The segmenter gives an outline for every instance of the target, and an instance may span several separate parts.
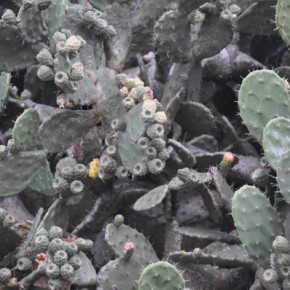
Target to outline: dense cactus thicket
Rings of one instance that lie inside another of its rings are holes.
[[[12,0],[0,2],[0,290],[66,290],[71,289],[94,290],[290,290],[290,49],[290,2],[285,0]]]

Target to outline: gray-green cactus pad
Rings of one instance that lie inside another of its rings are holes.
[[[31,152],[22,152],[17,155],[10,155],[6,158],[0,161],[0,196],[6,196],[13,195],[17,194],[26,188],[33,179],[39,168],[41,168],[46,160],[46,154],[42,151],[33,151]]]
[[[285,201],[290,204],[290,182],[289,178],[290,164],[290,150],[287,150],[281,157],[277,167],[277,183],[279,187],[280,191]]]
[[[164,199],[169,191],[169,188],[167,184],[166,184],[155,188],[144,195],[136,201],[133,207],[134,210],[137,211],[145,211],[153,208],[160,204]]]
[[[36,63],[36,56],[37,52],[41,49],[41,45],[37,44],[29,44],[22,39],[21,34],[17,27],[10,25],[6,25],[3,21],[0,24],[0,37],[3,41],[0,42],[0,70],[8,72],[17,71],[24,69]]]
[[[57,198],[52,204],[47,211],[45,215],[40,223],[37,229],[44,228],[48,230],[53,226],[58,226],[62,228],[65,231],[68,225],[68,208],[66,205],[64,200],[60,198]]]
[[[0,115],[2,111],[4,111],[6,104],[8,100],[8,91],[11,77],[10,73],[8,73],[2,72],[0,76]]]
[[[278,30],[279,33],[283,40],[289,45],[290,43],[290,35],[289,16],[290,9],[289,2],[286,0],[278,0],[277,3],[276,8],[276,23]],[[276,1],[272,0],[275,2],[276,2]]]
[[[249,254],[259,265],[265,268],[269,267],[271,250],[272,250],[272,243],[277,235],[283,235],[284,233],[283,227],[278,214],[271,205],[268,200],[258,189],[253,186],[246,185],[236,191],[232,201],[232,215],[240,237],[240,240],[244,243]]]
[[[167,262],[162,261],[155,263],[148,266],[144,269],[138,281],[138,290],[179,290],[177,289],[183,290],[185,287],[185,282],[180,272],[171,264]]]
[[[46,159],[42,167],[39,168],[32,180],[27,187],[31,188],[31,189],[49,196],[53,196],[54,194],[52,186],[53,178],[53,176],[50,170],[50,165],[49,163]]]
[[[39,116],[36,110],[30,108],[30,109],[25,110],[17,119],[14,125],[14,127],[12,132],[15,145],[17,145],[21,151],[29,151],[36,150],[39,143],[38,136],[38,129],[40,125],[40,121]]]
[[[63,110],[65,111],[58,112],[47,119],[44,122],[39,129],[39,137],[43,147],[51,152],[57,152],[63,150],[65,150],[75,142],[82,138],[92,127],[98,123],[99,117],[92,111],[75,111]]]
[[[274,71],[264,69],[252,72],[243,80],[238,96],[238,102],[241,116],[245,124],[252,135],[259,140],[263,140],[263,131],[267,123],[272,119],[276,117],[281,116],[288,118],[290,117],[290,100],[286,85],[283,79],[281,79]]]
[[[124,246],[126,242],[132,242],[135,246],[134,253],[140,261],[143,260],[153,262],[159,261],[152,246],[149,241],[145,238],[143,234],[132,228],[128,226],[123,224],[118,227],[113,224],[109,224],[106,228],[106,240],[109,245],[118,257],[123,255]]]
[[[91,262],[87,256],[82,252],[80,252],[74,256],[77,257],[82,261],[82,265],[79,269],[75,271],[74,276],[72,282],[73,285],[76,285],[80,287],[85,287],[91,285],[95,285],[97,281],[97,277],[96,272]]]
[[[120,132],[119,134],[118,151],[123,164],[125,168],[131,172],[133,172],[135,167],[136,163],[141,162],[147,161],[147,157],[142,149],[135,143],[130,140],[130,136],[129,133],[125,132]]]
[[[100,271],[98,275],[98,282],[103,290],[111,290],[115,289],[122,290],[137,290],[137,281],[139,277],[143,267],[148,265],[150,263],[148,262],[142,265],[138,256],[133,254],[129,261],[127,261],[121,258],[116,259],[111,261],[103,267]]]
[[[263,147],[265,154],[266,159],[273,168],[277,170],[280,161],[283,155],[288,148],[290,148],[290,120],[283,117],[279,117],[271,120],[266,126],[264,130]]]

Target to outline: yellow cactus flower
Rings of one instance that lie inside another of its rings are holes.
[[[99,159],[93,159],[90,163],[90,165],[88,173],[89,177],[93,178],[91,179],[95,179],[97,178],[99,174],[100,164]]]

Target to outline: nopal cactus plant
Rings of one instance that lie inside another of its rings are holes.
[[[267,55],[258,59],[251,50],[260,41],[264,44],[266,40],[262,37],[258,39],[251,34],[279,35],[289,44],[288,19],[289,5],[286,0],[273,1],[169,0],[154,1],[104,0],[71,1],[67,0],[24,0],[20,1],[1,1],[0,12],[0,235],[6,237],[0,241],[0,289],[103,289],[210,289],[217,290],[248,288],[255,270],[260,289],[289,289],[289,221],[289,184],[288,180],[289,146],[289,84],[279,75],[289,75],[289,52],[279,38]],[[258,160],[258,147],[251,138],[244,139],[232,101],[236,87],[244,74],[249,74],[244,78],[239,92],[238,101],[241,116],[251,135],[258,140],[272,169]],[[274,197],[269,172],[276,171],[279,194]],[[278,73],[268,69],[276,58],[283,66]],[[245,248],[240,245],[238,237],[229,231],[234,230],[232,215]],[[256,184],[260,189],[247,185],[234,192],[243,183]],[[273,31],[274,22],[275,12],[278,31]],[[252,67],[264,69],[248,73]],[[260,192],[261,188],[267,192],[267,197]]]

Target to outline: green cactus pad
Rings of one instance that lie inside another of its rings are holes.
[[[278,33],[275,29],[275,25],[274,21],[275,17],[275,6],[278,0],[266,0],[264,1],[256,1],[251,4],[244,12],[239,15],[235,22],[235,26],[238,32],[242,32],[247,33],[258,35],[275,35]],[[238,4],[241,8],[244,2],[246,5],[248,1],[238,2]]]
[[[82,264],[80,268],[74,272],[74,275],[72,280],[72,284],[81,287],[85,287],[91,285],[95,285],[97,281],[97,277],[96,272],[90,260],[89,259],[83,252],[80,252],[73,256],[78,257],[82,262]]]
[[[232,26],[229,22],[223,21],[219,10],[213,6],[211,11],[207,11],[205,18],[202,22],[199,28],[200,23],[196,23],[195,25],[197,35],[192,34],[193,42],[193,48],[196,59],[200,60],[202,59],[211,57],[217,54],[225,47],[229,44],[233,36],[233,31]],[[212,39],[216,39],[216,34],[219,34],[219,37],[217,41],[212,41]],[[222,33],[219,32],[222,31]]]
[[[8,253],[14,251],[19,244],[21,243],[22,239],[21,235],[13,228],[12,227],[6,228],[0,226],[0,233],[1,237],[6,237],[1,239],[0,240],[0,259],[2,260],[7,254]]]
[[[162,185],[153,189],[137,200],[134,205],[133,208],[135,211],[145,211],[153,208],[160,204],[164,199],[169,191],[169,188],[167,184],[163,185]]]
[[[123,256],[124,246],[126,242],[131,242],[135,245],[134,254],[140,261],[140,263],[144,264],[144,261],[157,262],[158,259],[154,250],[149,241],[145,238],[143,234],[132,228],[128,226],[123,224],[118,227],[113,224],[109,224],[106,228],[106,233],[105,238],[109,246],[110,246],[117,256]]]
[[[231,267],[244,267],[253,271],[255,271],[257,267],[255,261],[250,258],[246,250],[243,246],[237,245],[229,245],[224,243],[216,242],[211,245],[214,245],[213,250],[207,249],[204,251],[199,248],[194,249],[192,252],[178,251],[169,253],[169,260],[179,264],[190,268],[194,268],[196,264],[204,264],[209,265],[218,266],[222,268]]]
[[[119,133],[118,152],[119,154],[123,164],[125,168],[131,172],[133,172],[135,167],[136,163],[141,162],[147,161],[147,157],[145,153],[137,144],[130,141],[130,137],[129,133],[125,132],[121,132]]]
[[[279,187],[281,193],[285,201],[290,204],[290,191],[289,180],[290,160],[290,150],[287,150],[281,157],[279,164],[278,162],[277,171],[277,183]]]
[[[179,142],[173,139],[169,139],[168,142],[169,145],[171,145],[179,156],[181,158],[183,167],[187,167],[191,168],[196,162],[195,157],[191,152],[191,151],[184,146]]]
[[[40,125],[39,115],[38,114],[36,110],[32,109],[27,109],[18,117],[16,121],[12,132],[15,145],[17,145],[21,151],[29,151],[36,150],[39,142],[38,139],[38,129]]]
[[[261,266],[265,268],[269,267],[271,250],[273,241],[277,235],[283,235],[284,230],[277,213],[271,205],[268,200],[256,187],[246,185],[236,191],[232,201],[232,215],[240,237],[240,239],[245,245],[250,256]]]
[[[62,228],[65,231],[68,225],[68,218],[69,213],[68,212],[68,208],[65,202],[62,198],[57,198],[51,205],[47,211],[41,222],[39,223],[38,228],[39,229],[43,228],[47,230],[48,230],[53,226],[58,226]]]
[[[283,40],[289,45],[290,43],[290,25],[289,18],[290,8],[289,1],[285,0],[279,0],[277,1],[276,10],[276,23],[278,30],[279,33]]]
[[[208,134],[214,130],[215,126],[215,118],[212,113],[207,107],[200,103],[196,102],[182,102],[180,108],[176,116],[176,122],[186,131],[193,137],[199,136],[203,134]],[[190,125],[195,123],[195,126]],[[190,120],[190,122],[187,121]]]
[[[289,148],[290,144],[290,120],[283,117],[277,117],[279,118],[272,119],[266,126],[264,130],[263,144],[263,148],[265,153],[265,157],[273,169],[277,170],[279,163],[282,158],[283,154]]]
[[[58,112],[45,120],[42,124],[39,129],[39,137],[43,147],[51,152],[57,152],[61,150],[65,150],[75,142],[79,140],[83,136],[99,121],[99,117],[92,111],[74,111],[65,110]]]
[[[245,124],[252,135],[259,140],[263,140],[263,131],[267,123],[272,119],[279,116],[290,117],[290,99],[285,82],[274,72],[270,70],[263,69],[258,71],[251,72],[243,81],[238,96],[238,102],[241,116]]]
[[[144,103],[138,103],[140,104],[134,106],[125,116],[126,128],[129,134],[130,138],[131,141],[136,142],[139,138],[143,136],[146,128],[146,126],[144,122],[140,116],[141,116],[142,110],[142,104]]]
[[[96,73],[90,68],[86,68],[85,66],[84,71],[84,77],[80,82],[79,87],[77,92],[71,94],[67,94],[68,99],[76,105],[91,105],[95,103],[96,101],[96,95],[97,93],[94,78],[96,78]]]
[[[24,2],[18,13],[17,18],[18,24],[21,30],[23,37],[27,42],[32,43],[40,42],[44,40],[48,34],[48,30],[43,17],[42,11],[48,8],[50,4],[48,0],[46,7],[40,8],[40,1],[33,1],[28,4],[32,4],[26,6]]]
[[[0,38],[4,40],[0,44],[0,70],[8,72],[17,71],[28,67],[36,63],[36,56],[37,52],[41,49],[41,44],[36,44],[32,45],[28,43],[23,41],[21,34],[19,30],[16,26],[6,25],[4,23],[0,23]]]
[[[6,73],[4,72],[0,74],[0,114],[4,111],[6,104],[8,100],[8,92],[11,76],[9,73]]]
[[[116,35],[110,39],[105,41],[106,47],[105,51],[106,55],[106,66],[117,71],[122,71],[125,62],[126,56],[129,50],[132,38],[132,22],[130,9],[130,5],[119,5],[116,0],[115,3],[111,5],[106,7],[104,10],[108,24],[113,26],[116,31]]]
[[[98,274],[98,282],[103,290],[110,290],[114,289],[123,290],[137,290],[137,281],[144,266],[149,264],[149,262],[143,265],[140,262],[139,256],[133,254],[129,261],[127,261],[121,258],[116,259],[111,261],[103,267]]]
[[[171,10],[164,13],[156,23],[154,29],[154,37],[156,42],[158,53],[162,58],[167,59],[169,58],[172,62],[185,62],[190,60],[192,53],[191,49],[190,24],[189,20],[185,17],[181,15],[175,10]]]
[[[53,36],[56,31],[59,31],[62,26],[64,22],[65,11],[65,7],[67,3],[67,0],[52,0],[50,5],[46,12],[47,12],[47,18],[46,20],[48,28],[48,35],[50,44],[50,48],[53,52],[55,50],[53,40]]]
[[[17,194],[26,188],[28,184],[32,181],[38,169],[42,167],[46,159],[45,153],[41,151],[33,151],[31,152],[22,152],[17,155],[8,156],[8,157],[0,161],[0,196],[8,196]]]
[[[138,281],[138,290],[179,290],[177,289],[183,290],[185,287],[185,282],[180,272],[171,264],[167,262],[162,261],[155,263],[148,266],[144,269]]]
[[[39,168],[32,180],[29,184],[28,187],[34,190],[44,194],[48,196],[53,196],[54,194],[52,186],[53,178],[53,176],[50,170],[50,165],[49,163],[46,159],[42,167]]]

